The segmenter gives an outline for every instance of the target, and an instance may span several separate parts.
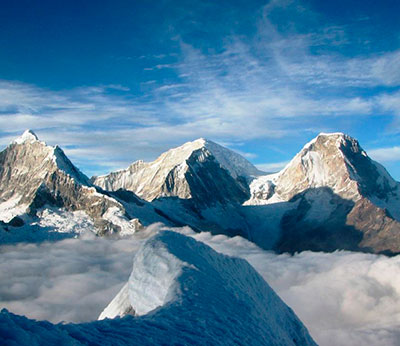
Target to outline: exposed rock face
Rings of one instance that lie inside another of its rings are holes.
[[[329,187],[336,194],[346,199],[356,201],[363,196],[370,197],[386,198],[390,195],[397,192],[398,185],[390,176],[383,167],[371,160],[360,146],[358,141],[346,135],[338,133],[339,134],[321,134],[303,148],[285,168],[274,178],[275,192],[282,200],[289,200],[296,195],[310,188]]]
[[[43,142],[39,141],[34,133],[27,130],[23,135],[10,144],[5,150],[0,153],[0,208],[3,221],[8,222],[17,214],[28,213],[35,216],[37,210],[47,205],[61,207],[71,211],[83,210],[93,219],[97,232],[101,234],[121,231],[121,226],[103,217],[111,207],[119,210],[122,217],[126,216],[123,206],[116,200],[98,192],[89,182],[88,178],[75,167],[60,148],[48,146]]]
[[[393,218],[386,209],[379,208],[366,198],[363,198],[357,202],[352,210],[347,216],[347,224],[363,232],[362,240],[359,245],[363,250],[391,254],[400,253],[400,223]]]
[[[274,248],[280,252],[298,252],[306,250],[319,251],[334,251],[338,249],[343,249],[355,251],[360,250],[359,245],[362,239],[362,233],[355,228],[347,224],[347,216],[354,206],[354,201],[344,199],[333,193],[331,188],[316,188],[307,190],[293,197],[288,203],[295,204],[295,208],[288,211],[284,214],[280,222],[281,232],[280,239]]]
[[[343,198],[352,199],[358,199],[357,181],[351,177],[355,177],[354,170],[349,161],[347,161],[341,149],[346,146],[350,146],[355,149],[357,153],[362,153],[354,141],[346,136],[338,135],[320,135],[313,141],[306,145],[303,149],[277,177],[275,192],[284,200],[289,200],[299,193],[311,188],[326,187],[330,187],[334,193],[340,194]]]
[[[247,181],[251,176],[260,175],[260,171],[239,155],[210,141],[200,139],[193,142],[189,142],[177,148],[169,150],[153,162],[147,163],[140,161],[135,162],[126,170],[111,173],[94,179],[94,184],[112,192],[121,188],[132,191],[142,198],[148,201],[163,197],[177,197],[183,199],[191,199],[197,203],[204,205],[222,202],[243,203],[249,196]]]
[[[245,204],[252,205],[280,203],[297,204],[296,209],[290,208],[281,221],[281,238],[276,248],[281,251],[321,250],[326,251],[341,249],[396,253],[400,252],[400,236],[398,232],[400,216],[400,187],[381,165],[371,160],[355,139],[340,133],[321,134],[305,146],[283,170],[277,174],[261,177],[252,182],[251,187],[252,198]]]

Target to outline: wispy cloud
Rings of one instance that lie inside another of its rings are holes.
[[[282,162],[275,162],[271,163],[257,164],[256,167],[262,171],[267,172],[277,172],[283,169],[289,162],[290,161],[284,161]]]
[[[143,83],[147,92],[139,95],[123,85],[113,84],[54,91],[22,83],[7,81],[0,81],[0,144],[5,145],[15,136],[27,128],[35,129],[41,137],[52,144],[60,144],[79,166],[90,174],[104,173],[110,169],[122,168],[137,159],[151,160],[168,148],[198,137],[207,137],[218,142],[229,142],[236,151],[239,143],[258,139],[291,138],[308,138],[320,131],[337,130],[337,119],[350,119],[362,124],[362,119],[378,113],[396,117],[400,112],[399,94],[396,88],[400,85],[400,50],[365,56],[347,56],[331,50],[314,51],[317,47],[349,45],[348,33],[351,27],[336,25],[319,26],[318,30],[308,33],[293,31],[281,32],[273,20],[275,14],[297,18],[306,16],[308,21],[315,21],[318,16],[297,1],[272,1],[265,7],[260,9],[256,24],[257,30],[250,38],[233,34],[225,39],[223,48],[217,51],[205,51],[195,47],[176,32],[172,32],[174,43],[180,47],[180,55],[174,56],[174,62],[162,63],[165,56],[161,54],[149,68],[155,73],[165,69],[177,76],[171,80],[162,81],[155,78]]]
[[[368,152],[369,156],[375,160],[380,162],[399,161],[400,161],[400,146],[395,146],[393,147],[385,148],[381,148],[370,150]]]

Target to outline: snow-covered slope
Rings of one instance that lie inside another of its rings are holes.
[[[99,320],[107,318],[123,317],[128,314],[139,316],[144,315],[157,308],[163,306],[169,302],[178,299],[180,288],[177,280],[182,273],[184,267],[190,267],[191,265],[174,256],[166,246],[165,242],[157,237],[148,241],[135,255],[133,262],[133,268],[128,282],[100,315]],[[182,239],[172,234],[167,236],[174,242],[172,246],[186,246],[184,241],[181,245]]]
[[[34,217],[38,216],[40,225],[44,210],[49,210],[46,215],[53,215],[52,229],[56,228],[63,232],[68,228],[75,229],[74,217],[71,219],[70,227],[66,227],[64,222],[62,227],[56,219],[62,217],[66,211],[74,212],[79,210],[92,220],[93,224],[87,223],[94,232],[101,234],[112,232],[133,233],[138,226],[131,222],[122,204],[118,201],[100,192],[90,184],[89,179],[75,167],[58,146],[52,147],[40,141],[32,131],[26,130],[23,135],[15,140],[4,150],[0,154],[0,220],[8,224],[10,232],[21,233],[19,229],[15,229],[16,223],[12,220],[17,216],[21,216],[18,227],[22,227],[23,220],[31,222]],[[59,208],[60,212],[54,213],[52,208]],[[8,234],[6,238],[10,238],[13,234]]]
[[[250,177],[255,177],[264,174],[242,156],[228,149],[209,140],[203,139],[196,140],[201,143],[216,159],[223,168],[227,169],[234,178],[243,177],[247,178]]]
[[[280,219],[280,227],[283,234],[279,247],[282,251],[293,251],[305,249],[322,250],[333,250],[338,248],[359,249],[376,252],[400,252],[400,186],[380,164],[371,160],[355,139],[341,133],[321,134],[306,145],[281,172],[257,178],[250,184],[251,198],[244,203],[248,206],[273,205],[278,203],[287,207],[289,211]],[[375,214],[375,222],[370,216]]]
[[[206,245],[186,236],[168,231],[149,239],[135,257],[133,270],[128,285],[128,294],[121,297],[116,308],[122,308],[121,316],[128,311],[137,312],[137,316],[128,315],[123,318],[109,319],[83,324],[65,324],[53,325],[47,322],[38,322],[14,315],[4,310],[0,313],[0,344],[28,344],[32,345],[55,344],[74,345],[78,344],[105,345],[129,345],[133,343],[143,345],[281,345],[315,345],[307,330],[289,307],[285,305],[258,273],[244,260],[219,254]]]
[[[193,339],[194,344],[228,344],[302,345],[315,344],[291,309],[286,306],[263,279],[246,261],[217,253],[205,244],[178,233],[165,231],[148,240],[135,255],[133,262],[133,269],[128,282],[100,315],[99,320],[130,315],[139,316],[150,314],[157,315],[158,312],[169,309],[171,313],[176,314],[175,309],[179,310],[178,316],[191,326],[182,326],[184,330],[195,329],[199,321],[207,321],[202,333],[210,335],[200,340]],[[216,336],[211,336],[215,331],[219,330]]]
[[[113,191],[123,188],[132,191],[145,200],[150,201],[161,197],[174,196],[184,199],[192,199],[202,203],[229,201],[234,202],[242,202],[248,193],[246,181],[262,173],[240,155],[213,142],[203,139],[198,139],[166,152],[154,161],[149,163],[138,161],[132,164],[128,169],[111,173],[108,175],[95,178],[93,183],[106,190]]]

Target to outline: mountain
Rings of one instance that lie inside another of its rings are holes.
[[[240,155],[211,141],[203,139],[199,139],[195,141],[186,143],[180,147],[172,149],[164,153],[153,162],[147,163],[140,161],[135,162],[125,170],[114,172],[107,175],[93,178],[94,184],[106,190],[112,191],[123,189],[131,191],[140,197],[148,201],[166,197],[177,197],[181,199],[189,199],[197,204],[204,205],[219,203],[243,203],[249,196],[248,182],[252,177],[260,175],[260,171]]]
[[[273,249],[279,252],[293,252],[306,250],[333,251],[337,249],[392,254],[400,253],[400,186],[380,164],[370,159],[357,140],[341,133],[320,134],[303,148],[281,172],[265,175],[237,153],[205,139],[199,139],[168,151],[152,162],[137,161],[126,169],[90,180],[75,167],[60,148],[48,146],[39,140],[34,133],[27,131],[0,153],[0,230],[0,242],[17,234],[20,240],[38,238],[40,233],[50,228],[66,233],[72,231],[78,233],[90,228],[97,234],[130,234],[153,222],[161,222],[169,226],[189,226],[196,230],[242,236],[267,249]],[[31,233],[32,224],[38,229]]]
[[[99,234],[119,232],[126,233],[132,233],[140,226],[137,219],[132,220],[121,203],[112,197],[108,196],[92,185],[87,177],[77,169],[58,146],[52,147],[41,141],[37,137],[32,131],[27,130],[0,153],[0,217],[2,228],[8,231],[14,227],[23,227],[25,221],[38,217],[43,227],[63,221],[68,228],[74,228],[78,219],[82,220],[86,227]],[[15,233],[19,236],[25,233],[18,229]],[[41,228],[36,227],[36,233],[40,234]],[[68,232],[71,230],[64,229],[60,231]],[[10,234],[3,234],[3,236],[10,236]]]
[[[248,223],[240,205],[250,197],[249,182],[257,176],[264,174],[240,155],[211,141],[201,138],[170,150],[160,155],[155,161],[147,163],[140,161],[133,163],[128,169],[111,173],[105,176],[91,178],[94,184],[108,191],[130,191],[152,204],[156,209],[158,213],[168,219],[173,223],[180,226],[189,225],[194,229],[211,231],[213,233],[224,233],[230,235],[241,235],[247,237],[248,233]]]
[[[381,200],[385,200],[398,194],[398,183],[394,181],[383,167],[369,158],[367,154],[360,146],[357,140],[341,133],[333,133],[331,134],[321,134],[307,144],[303,148],[279,174],[261,179],[270,181],[274,189],[274,197],[283,200],[289,200],[299,193],[311,188],[330,187],[334,193],[346,199],[356,201],[364,196]],[[253,184],[253,198],[257,193],[257,180]],[[395,212],[400,216],[400,211]]]
[[[127,169],[94,179],[94,183],[107,190],[127,189],[149,201],[166,216],[172,217],[178,224],[191,226],[196,229],[231,235],[241,235],[268,249],[293,252],[304,250],[332,251],[342,249],[394,254],[400,252],[400,192],[399,185],[380,164],[370,159],[357,140],[341,133],[319,135],[305,146],[282,171],[275,174],[264,175],[241,156],[208,140],[200,139],[170,150],[151,163],[136,162]]]
[[[292,252],[309,249],[313,250],[332,251],[336,249],[344,249],[374,252],[400,253],[400,190],[399,185],[380,164],[370,159],[357,140],[341,133],[331,134],[321,134],[306,145],[283,170],[278,173],[257,178],[250,184],[251,198],[244,205],[284,206],[288,210],[281,216],[279,224],[281,234],[275,249]]]
[[[136,343],[143,345],[281,345],[316,345],[307,330],[293,312],[275,293],[257,272],[245,260],[226,256],[216,252],[208,246],[182,234],[166,231],[149,239],[135,255],[132,273],[127,284],[122,291],[104,312],[101,321],[82,324],[62,324],[54,325],[48,322],[38,322],[14,315],[4,310],[0,314],[0,344],[54,344],[129,345]],[[108,319],[119,315],[124,318]]]

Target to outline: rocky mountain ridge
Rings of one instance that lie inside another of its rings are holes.
[[[376,198],[384,200],[391,196],[397,196],[399,189],[399,185],[380,164],[370,159],[365,151],[359,145],[358,141],[342,133],[333,133],[331,134],[321,134],[307,144],[303,148],[290,162],[283,170],[276,174],[262,177],[259,182],[257,179],[252,182],[252,198],[256,200],[262,191],[260,182],[271,182],[268,190],[273,189],[274,193],[262,200],[267,200],[271,197],[285,201],[289,200],[299,193],[311,188],[329,187],[336,194],[346,199],[356,201],[363,197]]]
[[[356,140],[342,133],[321,134],[307,144],[281,172],[265,175],[240,155],[208,140],[200,139],[170,150],[151,163],[137,161],[127,169],[90,180],[78,170],[58,147],[50,147],[39,141],[33,133],[28,131],[0,153],[0,216],[6,225],[18,214],[50,215],[40,211],[49,205],[71,212],[81,211],[87,214],[99,234],[128,234],[139,230],[142,225],[159,222],[174,226],[190,225],[194,230],[243,236],[263,247],[281,252],[293,252],[305,250],[330,251],[341,249],[393,254],[400,253],[400,186],[380,164],[370,159]]]
[[[221,202],[228,201],[243,202],[249,195],[247,182],[253,177],[263,173],[240,155],[213,142],[202,138],[188,143],[177,148],[171,149],[158,157],[155,161],[148,163],[141,161],[136,161],[125,170],[117,171],[104,176],[91,178],[94,184],[106,190],[114,191],[119,189],[130,190],[140,197],[150,202],[156,199],[164,197],[177,197],[181,199],[191,199],[203,205],[217,201]]]
[[[280,223],[282,237],[276,247],[282,251],[296,251],[305,249],[322,250],[341,248],[366,251],[396,253],[400,251],[400,186],[379,163],[371,160],[356,140],[342,133],[321,134],[307,144],[282,171],[273,175],[263,176],[253,181],[250,186],[252,197],[244,204],[249,205],[273,205],[277,203],[298,204],[294,209],[285,214]]]
[[[137,226],[134,222],[130,223],[129,218],[122,204],[117,200],[98,191],[96,187],[91,184],[86,176],[77,169],[58,146],[52,147],[40,141],[32,131],[26,130],[24,134],[12,142],[5,150],[0,153],[0,216],[3,223],[10,223],[17,215],[24,215],[35,216],[38,211],[45,207],[63,208],[68,211],[83,210],[94,221],[94,231],[99,234],[121,232],[121,223],[125,224],[125,231],[130,229],[133,233]]]

